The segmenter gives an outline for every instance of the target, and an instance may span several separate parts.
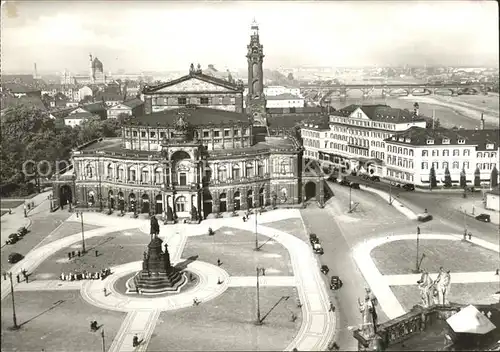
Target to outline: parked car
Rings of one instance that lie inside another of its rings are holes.
[[[326,265],[322,265],[320,269],[320,270],[323,274],[327,275],[329,271],[329,267]]]
[[[10,234],[7,241],[6,240],[6,244],[14,244],[19,241],[20,238],[18,234],[17,233],[14,233]]]
[[[424,214],[420,214],[417,216],[417,220],[421,222],[425,222],[430,221],[433,219],[432,215],[425,213]]]
[[[380,177],[378,176],[372,176],[370,177],[371,181],[377,182],[380,182]]]
[[[351,183],[350,186],[351,188],[356,189],[360,189],[360,187],[359,183]]]
[[[319,240],[316,234],[312,233],[309,236],[311,244],[318,243],[319,243]]]
[[[324,254],[324,251],[321,245],[322,244],[316,243],[314,243],[312,244],[314,252],[321,255]]]
[[[362,174],[361,177],[362,180],[369,180],[372,178],[367,174]]]
[[[403,186],[403,190],[404,189],[407,191],[413,191],[415,190],[415,186],[412,184],[406,184]]]
[[[340,185],[345,186],[350,186],[351,182],[346,178],[342,179],[339,183]]]
[[[340,280],[339,276],[332,276],[331,278],[330,285],[330,289],[335,290],[339,289],[341,288],[343,284],[341,278]]]
[[[25,227],[20,227],[17,232],[20,236],[25,236],[28,232],[27,228]]]
[[[19,253],[14,252],[14,253],[9,254],[8,258],[8,262],[12,264],[16,263],[23,259],[25,257]]]
[[[475,217],[476,220],[484,222],[491,222],[491,218],[489,214],[486,214],[482,213]]]

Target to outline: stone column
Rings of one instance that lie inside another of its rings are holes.
[[[235,190],[231,189],[229,191],[228,189],[226,201],[227,206],[227,210],[230,212],[234,211],[234,191]]]
[[[240,191],[240,209],[242,210],[246,210],[248,209],[247,204],[247,195],[248,189],[247,187],[243,187]]]
[[[213,213],[218,213],[220,209],[219,192],[217,191],[212,194],[212,200],[213,204],[212,209]]]

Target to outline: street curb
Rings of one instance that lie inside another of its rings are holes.
[[[391,205],[397,210],[411,220],[417,220],[417,216],[414,212],[392,196],[385,192],[380,190],[370,188],[364,185],[360,185],[360,189],[364,191],[367,191],[377,195],[385,200],[389,203],[389,198],[391,201],[390,205]]]

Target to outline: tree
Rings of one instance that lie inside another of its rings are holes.
[[[475,187],[479,187],[481,186],[480,175],[480,171],[478,167],[476,167],[476,169],[474,173],[474,185]]]
[[[452,181],[449,169],[447,166],[445,170],[444,187],[446,188],[450,188],[452,185]]]
[[[460,187],[465,189],[467,185],[466,182],[466,174],[465,169],[462,169],[461,173],[460,174]]]
[[[287,77],[287,78],[289,81],[293,81],[294,79],[293,73],[290,72]]]
[[[497,187],[498,185],[498,171],[495,165],[491,172],[490,179],[490,187],[493,188]]]
[[[93,97],[91,95],[87,95],[85,96],[81,99],[79,103],[82,104],[84,104],[89,103],[93,101]]]
[[[435,172],[434,166],[432,166],[430,170],[430,177],[429,175],[430,181],[430,187],[431,189],[437,187],[436,173]]]

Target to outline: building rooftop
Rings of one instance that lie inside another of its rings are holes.
[[[96,115],[88,112],[78,112],[80,113],[69,114],[65,116],[64,115],[64,119],[85,119],[98,118],[100,117]]]
[[[27,93],[40,91],[40,89],[28,86],[18,83],[2,83],[2,89],[7,90],[13,93]]]
[[[178,120],[180,115],[184,115],[187,122],[194,126],[198,125],[221,124],[225,124],[250,123],[248,116],[242,113],[221,110],[195,106],[189,106],[184,108],[168,110],[137,116],[133,123],[137,125],[173,125]]]
[[[123,102],[122,104],[127,106],[128,107],[132,109],[138,106],[140,106],[144,104],[144,103],[141,99],[135,98],[128,100]]]
[[[193,78],[196,78],[202,81],[227,88],[236,92],[243,92],[243,87],[236,84],[223,79],[201,73],[195,71],[194,73],[186,75],[177,79],[173,80],[154,86],[149,86],[144,88],[143,91],[144,94],[153,94],[157,91],[167,87],[174,86],[182,82],[187,81]]]
[[[340,109],[331,113],[332,117],[333,116],[349,117],[356,109],[360,108],[371,120],[384,122],[397,123],[407,123],[410,121],[416,122],[419,121],[425,121],[422,115],[416,116],[410,111],[405,109],[393,108],[387,105],[380,104],[374,105],[360,105],[352,104],[348,106]]]
[[[91,113],[99,112],[104,111],[106,110],[106,106],[101,102],[97,102],[99,103],[92,103],[81,105],[80,107],[85,110]]]
[[[499,148],[500,134],[500,129],[469,130],[461,129],[450,129],[442,128],[432,129],[413,127],[408,130],[395,136],[386,139],[387,142],[393,142],[410,145],[477,145],[479,150],[487,151],[488,150],[495,151]],[[488,149],[485,147],[488,145],[493,145],[493,147]],[[433,141],[430,143],[427,141]]]

